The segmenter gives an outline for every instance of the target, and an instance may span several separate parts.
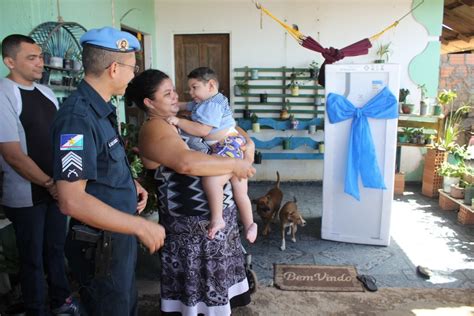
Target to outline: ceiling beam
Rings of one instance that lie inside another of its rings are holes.
[[[474,5],[474,0],[460,0],[460,2],[468,6],[473,7]]]

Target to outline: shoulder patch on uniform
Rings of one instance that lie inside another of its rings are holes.
[[[60,137],[60,149],[61,151],[66,150],[83,150],[83,134],[61,134]]]
[[[83,165],[82,164],[82,157],[72,151],[62,156],[61,161],[62,167],[61,174],[63,179],[70,181],[74,181],[82,178]]]

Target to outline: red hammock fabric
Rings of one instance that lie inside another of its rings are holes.
[[[366,38],[341,49],[337,49],[333,47],[325,48],[312,38],[313,37],[308,36],[302,41],[301,45],[306,48],[317,52],[321,53],[325,60],[324,61],[319,72],[318,79],[319,84],[323,86],[325,85],[325,64],[331,64],[346,57],[364,55],[368,54],[368,50],[372,47],[370,40]]]

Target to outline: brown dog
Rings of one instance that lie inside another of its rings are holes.
[[[262,219],[264,223],[264,228],[262,233],[265,237],[271,230],[270,225],[272,220],[276,215],[281,206],[281,202],[283,197],[283,193],[280,189],[280,176],[277,170],[277,181],[274,187],[271,189],[262,197],[252,200],[253,203],[256,204],[257,212]]]
[[[285,234],[285,230],[288,226],[288,230],[287,234],[289,235],[291,230],[292,239],[291,237],[292,242],[296,242],[295,236],[297,229],[297,224],[303,227],[306,225],[306,221],[302,217],[298,210],[296,202],[298,202],[294,196],[294,201],[290,201],[284,204],[284,205],[280,211],[279,217],[280,219],[280,225],[282,241],[281,245],[280,250],[284,251],[286,249]]]

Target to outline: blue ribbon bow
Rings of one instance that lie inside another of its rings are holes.
[[[357,108],[348,100],[344,96],[332,93],[328,95],[326,109],[330,123],[334,124],[352,118],[351,135],[350,135],[344,191],[358,200],[360,200],[358,184],[358,174],[360,173],[363,185],[367,188],[386,189],[383,178],[378,165],[370,127],[368,121],[368,117],[378,119],[393,119],[398,118],[398,103],[396,97],[385,87],[367,103],[362,108]]]

